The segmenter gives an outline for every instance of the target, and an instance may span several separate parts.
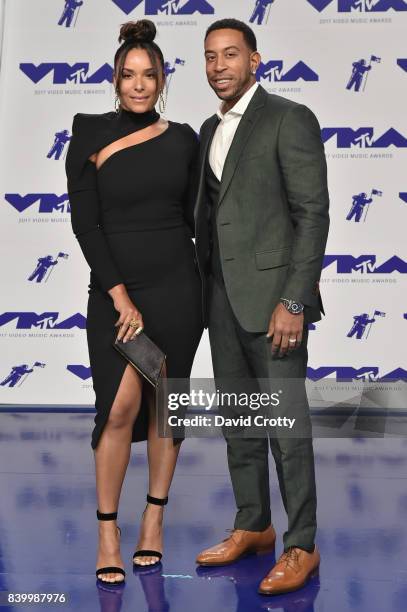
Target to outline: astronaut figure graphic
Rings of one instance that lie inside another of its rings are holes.
[[[18,366],[13,366],[11,372],[0,384],[4,386],[14,387],[20,380],[25,374],[28,374],[34,371],[33,368],[29,368],[28,364],[23,364]]]
[[[374,198],[368,198],[366,193],[360,193],[352,197],[352,205],[351,209],[346,217],[347,221],[354,219],[355,222],[360,222],[364,211],[364,207],[372,202]]]
[[[356,222],[360,222],[364,213],[363,221],[366,221],[368,212],[370,205],[373,201],[373,196],[382,197],[383,192],[377,189],[372,189],[371,191],[370,198],[366,193],[362,192],[352,196],[352,204],[349,212],[346,217],[346,220],[351,221],[352,219]]]
[[[65,4],[63,12],[59,21],[58,25],[62,26],[65,21],[65,27],[69,28],[72,24],[73,19],[76,11],[79,7],[83,5],[83,0],[65,0]]]
[[[350,331],[348,332],[347,337],[352,337],[356,335],[356,339],[361,339],[365,333],[366,329],[369,324],[373,324],[376,320],[374,317],[370,319],[368,313],[363,313],[360,315],[353,316],[354,322]]]
[[[71,137],[69,135],[69,131],[65,129],[59,132],[55,133],[55,139],[51,149],[47,155],[47,159],[51,159],[53,156],[55,160],[59,160],[64,148],[66,143],[70,141]]]
[[[42,282],[47,273],[51,266],[55,266],[58,262],[57,258],[54,261],[52,255],[47,255],[47,256],[39,258],[36,268],[33,272],[28,278],[29,282],[34,280],[38,283]]]
[[[262,25],[266,14],[267,7],[270,7],[274,0],[256,0],[255,8],[250,18],[250,23],[255,23],[257,18],[258,25]]]
[[[366,64],[366,60],[362,59],[353,63],[352,73],[349,81],[346,87],[349,90],[351,90],[353,86],[355,92],[359,92],[365,75],[367,73],[371,70],[372,66]]]

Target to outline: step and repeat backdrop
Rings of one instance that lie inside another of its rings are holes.
[[[168,95],[166,118],[188,123],[197,131],[204,120],[216,111],[219,102],[206,81],[203,48],[204,31],[216,18],[235,17],[253,25],[262,59],[256,79],[270,92],[290,98],[311,107],[319,119],[328,162],[331,205],[331,227],[320,285],[327,316],[310,328],[308,376],[312,379],[339,378],[381,381],[391,378],[406,380],[407,302],[406,284],[407,260],[406,234],[407,222],[407,48],[405,42],[407,7],[406,0],[169,0],[2,0],[2,45],[0,111],[1,267],[0,328],[1,343],[0,402],[4,404],[92,404],[94,400],[86,340],[85,319],[89,270],[71,230],[64,164],[75,112],[103,113],[114,109],[113,61],[120,24],[147,16],[158,25],[158,43],[165,54]],[[212,376],[209,342],[205,333],[196,357],[192,376],[201,378]]]

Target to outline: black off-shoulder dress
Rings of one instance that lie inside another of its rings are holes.
[[[118,114],[112,112],[100,115],[75,114],[66,164],[72,227],[91,270],[87,314],[87,335],[90,363],[96,400],[95,426],[92,433],[91,446],[95,450],[107,420],[127,362],[112,346],[118,330],[114,325],[119,316],[107,291],[118,283],[124,283],[131,299],[143,316],[145,333],[167,354],[167,376],[171,378],[188,378],[203,329],[201,284],[196,263],[193,240],[193,204],[191,182],[198,144],[196,134],[189,125],[170,122],[168,128],[159,135],[139,144],[128,146],[111,155],[98,169],[88,158],[105,146],[156,121],[160,117],[153,111],[141,115],[122,109]],[[144,402],[133,427],[132,442],[147,439],[148,415]]]

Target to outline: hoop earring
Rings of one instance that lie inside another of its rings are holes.
[[[114,104],[114,109],[116,113],[119,113],[121,107],[120,102],[120,101],[119,97],[116,92],[116,94]]]
[[[163,91],[161,91],[159,95],[159,108],[160,114],[164,114],[165,113],[166,103],[166,99],[164,99]]]

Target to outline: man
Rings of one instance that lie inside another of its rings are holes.
[[[308,323],[320,320],[323,309],[318,287],[329,226],[326,163],[319,125],[313,113],[306,107],[276,95],[269,95],[255,80],[261,58],[256,49],[256,38],[250,27],[234,18],[218,21],[208,28],[205,41],[206,72],[209,84],[222,101],[219,111],[202,124],[197,202],[195,211],[197,259],[204,286],[204,315],[208,324],[215,378],[300,379],[304,384],[306,374]],[[312,435],[299,438],[271,436],[269,441],[276,466],[281,494],[288,517],[288,529],[283,536],[284,553],[260,585],[260,592],[266,594],[290,591],[302,586],[319,567],[319,554],[314,542],[316,527],[316,499]],[[219,544],[200,553],[196,561],[202,565],[230,564],[245,554],[274,549],[275,533],[271,522],[268,467],[268,437],[230,437],[226,434],[228,462],[238,512],[231,536]],[[305,426],[311,425],[305,391],[300,408]]]

